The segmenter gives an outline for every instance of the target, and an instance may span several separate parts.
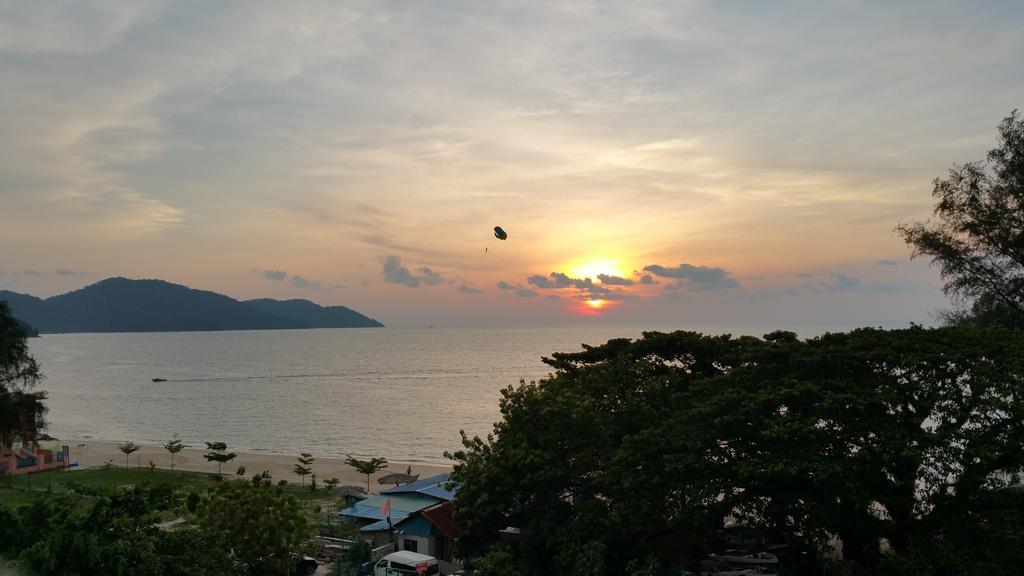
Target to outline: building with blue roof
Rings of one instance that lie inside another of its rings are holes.
[[[451,517],[452,505],[458,486],[450,486],[450,474],[441,474],[382,491],[377,495],[358,502],[338,513],[346,520],[360,526],[360,532],[377,546],[394,542],[397,550],[406,550],[431,555],[443,561],[451,561],[451,551],[457,531]],[[386,517],[381,510],[386,501],[390,501],[390,513]]]

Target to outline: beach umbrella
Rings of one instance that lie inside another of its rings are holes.
[[[345,497],[355,495],[365,495],[366,491],[364,487],[352,485],[346,485],[344,486],[340,486],[330,490],[328,494],[338,497]]]
[[[419,474],[415,475],[411,475],[403,473],[393,473],[381,477],[377,480],[381,484],[396,484],[394,485],[406,484],[415,481],[419,478]]]

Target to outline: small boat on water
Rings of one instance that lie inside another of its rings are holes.
[[[158,378],[152,378],[152,382],[165,382],[167,381],[166,378],[162,378],[156,377]]]

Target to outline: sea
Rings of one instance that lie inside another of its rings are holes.
[[[551,371],[540,359],[557,351],[580,351],[583,343],[596,345],[615,337],[637,338],[646,330],[668,331],[682,327],[585,326],[581,327],[490,329],[429,328],[386,328],[149,333],[46,334],[30,340],[30,350],[40,364],[45,377],[39,388],[48,392],[48,433],[54,436],[159,445],[177,434],[187,445],[200,446],[207,441],[225,441],[231,450],[290,454],[308,452],[320,457],[383,456],[393,460],[449,464],[443,453],[461,448],[460,430],[471,436],[488,434],[499,417],[498,403],[501,388],[546,377]],[[705,327],[685,328],[712,334],[725,333],[763,335],[769,328]],[[806,337],[825,330],[810,328],[795,331]]]

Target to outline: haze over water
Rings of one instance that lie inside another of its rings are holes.
[[[540,358],[555,351],[579,351],[581,343],[597,344],[616,337],[636,337],[653,327],[595,327],[512,329],[363,329],[106,334],[49,334],[30,340],[31,349],[47,376],[41,387],[49,393],[49,429],[52,435],[159,444],[178,433],[187,445],[201,446],[204,441],[225,441],[233,450],[293,453],[305,451],[321,456],[357,455],[442,463],[444,450],[459,449],[459,430],[484,435],[498,418],[499,390],[522,379],[537,379],[550,373]],[[771,329],[692,327],[705,333],[762,334]],[[804,337],[826,331],[821,327],[796,330]],[[151,382],[158,376],[168,382]]]

